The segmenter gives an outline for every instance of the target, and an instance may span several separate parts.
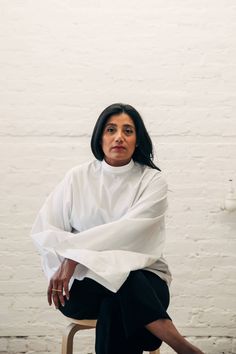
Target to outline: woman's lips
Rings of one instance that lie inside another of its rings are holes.
[[[119,150],[117,151],[121,150],[125,150],[125,148],[121,146],[115,146],[117,147],[113,147],[112,150]]]

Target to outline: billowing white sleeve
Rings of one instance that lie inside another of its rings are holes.
[[[157,173],[153,177],[135,203],[127,212],[124,216],[115,221],[90,228],[77,234],[71,233],[70,222],[70,214],[72,202],[70,175],[65,178],[47,199],[36,220],[31,233],[36,245],[44,258],[44,269],[49,278],[59,265],[62,257],[72,259],[80,263],[77,271],[82,274],[76,276],[78,279],[87,276],[99,282],[112,291],[117,291],[127,277],[130,271],[147,267],[154,263],[161,255],[163,251],[165,239],[165,231],[164,218],[167,207],[167,184],[161,173]]]
[[[72,203],[72,197],[71,182],[72,174],[70,170],[64,178],[54,189],[49,195],[39,212],[33,225],[31,231],[31,236],[33,239],[35,245],[42,257],[41,258],[42,267],[45,274],[49,280],[59,267],[64,257],[60,256],[55,250],[55,246],[64,240],[66,240],[73,235],[71,231],[70,219]],[[47,243],[47,247],[44,247],[45,240]]]

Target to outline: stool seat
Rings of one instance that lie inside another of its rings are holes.
[[[72,318],[66,317],[69,321],[69,322],[77,324],[83,326],[91,326],[91,328],[95,328],[96,326],[97,320],[95,319],[86,319],[80,320]]]
[[[64,316],[66,317],[66,318],[70,323],[66,328],[64,331],[62,341],[62,347],[61,354],[73,354],[73,340],[75,333],[79,331],[79,330],[92,329],[96,327],[97,320],[95,319],[86,319],[80,320]],[[149,354],[160,354],[160,350],[158,349],[154,351],[150,351]]]

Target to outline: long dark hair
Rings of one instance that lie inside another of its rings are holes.
[[[93,131],[91,139],[91,149],[94,155],[98,160],[102,161],[104,157],[104,153],[102,149],[101,142],[103,132],[105,125],[107,121],[110,116],[125,113],[130,116],[134,123],[136,130],[137,141],[136,142],[137,145],[134,152],[132,156],[133,160],[141,164],[146,165],[154,169],[161,171],[153,162],[153,147],[151,139],[148,133],[144,124],[143,120],[138,112],[135,108],[128,104],[118,103],[114,103],[105,108],[102,112],[98,118]]]

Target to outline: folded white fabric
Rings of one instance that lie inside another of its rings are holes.
[[[139,164],[131,160],[129,164],[119,167],[110,166],[104,161],[94,161],[72,168],[49,196],[40,211],[32,228],[31,234],[37,248],[42,256],[42,265],[45,273],[49,280],[65,257],[79,262],[71,282],[70,287],[74,278],[82,280],[85,276],[95,280],[115,293],[126,279],[132,270],[150,268],[161,258],[165,242],[165,214],[167,207],[167,184],[162,172]]]

